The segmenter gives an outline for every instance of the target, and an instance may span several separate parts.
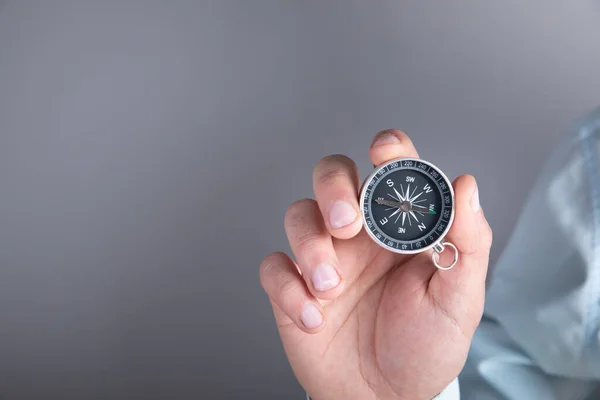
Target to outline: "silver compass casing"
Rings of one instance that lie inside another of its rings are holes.
[[[435,252],[440,253],[443,249],[444,239],[452,225],[455,214],[455,197],[453,188],[451,182],[443,172],[436,166],[430,162],[417,158],[403,157],[391,160],[377,167],[364,181],[361,189],[359,201],[360,201],[361,215],[364,228],[374,242],[386,249],[393,252],[403,254],[413,254],[420,253],[429,249],[433,248]],[[395,163],[399,163],[409,161],[421,163],[427,165],[437,172],[444,180],[447,184],[450,194],[452,200],[450,216],[446,227],[435,241],[421,248],[412,250],[408,249],[404,250],[400,248],[395,248],[380,241],[367,226],[367,215],[368,211],[363,210],[370,182],[374,179],[381,170],[386,168]]]

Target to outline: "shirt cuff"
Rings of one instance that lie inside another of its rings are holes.
[[[455,378],[448,387],[447,387],[440,393],[431,400],[460,400],[459,383],[457,378]],[[311,400],[310,396],[306,392],[306,400]]]
[[[452,381],[450,385],[434,398],[434,400],[460,400],[460,395],[458,378],[456,378]]]

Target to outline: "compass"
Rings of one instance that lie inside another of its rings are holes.
[[[454,216],[454,193],[451,183],[442,171],[434,165],[424,160],[412,158],[398,158],[381,165],[366,179],[361,192],[360,202],[365,229],[374,241],[383,247],[393,252],[405,254],[413,254],[433,249],[432,258],[435,265],[441,269],[450,269],[457,263],[458,251],[454,245],[443,240],[452,224]],[[452,264],[445,267],[439,265],[439,255],[447,247],[451,247],[455,254]]]

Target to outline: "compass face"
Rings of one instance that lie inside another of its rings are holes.
[[[432,164],[419,159],[403,158],[388,162],[377,168],[371,176],[366,180],[361,193],[361,206],[365,229],[376,242],[389,250],[400,253],[415,253],[423,251],[441,241],[450,227],[454,216],[454,194],[451,184],[443,173]]]

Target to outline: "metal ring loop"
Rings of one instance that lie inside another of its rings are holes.
[[[438,269],[443,270],[449,270],[453,268],[456,264],[458,260],[459,256],[459,254],[458,250],[455,245],[449,242],[444,242],[440,244],[445,247],[447,246],[451,247],[454,251],[454,259],[452,263],[447,267],[443,267],[439,265],[439,256],[442,252],[434,251],[432,254],[432,260],[434,264]]]

